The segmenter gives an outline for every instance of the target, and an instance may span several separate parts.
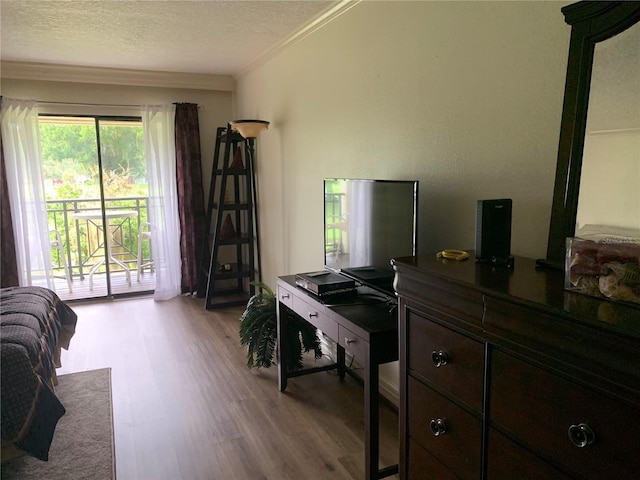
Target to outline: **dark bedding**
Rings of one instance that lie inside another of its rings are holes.
[[[65,409],[56,396],[52,386],[55,382],[55,367],[59,365],[60,348],[68,349],[70,340],[74,333],[77,316],[53,291],[40,287],[11,287],[0,290],[0,338],[1,396],[0,400],[1,414],[1,432],[3,448],[10,444],[42,460],[48,460],[48,452],[57,422],[65,414]]]

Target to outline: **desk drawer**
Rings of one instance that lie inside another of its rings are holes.
[[[342,325],[338,325],[338,331],[339,329],[338,343],[359,361],[364,364],[365,362],[367,347],[366,341]]]
[[[338,337],[338,324],[324,313],[321,305],[316,306],[306,302],[306,301],[299,296],[294,295],[292,309],[301,317],[313,325],[335,341]]]
[[[277,297],[279,302],[285,305],[290,308],[293,308],[293,299],[294,295],[293,292],[280,285],[279,285],[277,289]]]
[[[464,336],[434,322],[410,310],[408,316],[408,365],[409,371],[414,371],[465,402],[474,409],[478,411],[482,410],[483,395],[484,359],[484,344]]]
[[[520,438],[523,443],[552,459],[584,478],[636,478],[640,467],[640,445],[638,429],[640,422],[640,410],[596,391],[573,383],[547,371],[499,351],[494,351],[492,358],[491,385],[491,420],[494,425],[507,429]],[[589,430],[593,432],[593,442],[580,448],[572,443],[571,434],[575,437],[589,435]]]
[[[466,479],[479,479],[481,474],[482,421],[410,376],[408,376],[408,435],[414,439],[460,477]],[[438,423],[444,424],[444,431],[438,431]]]

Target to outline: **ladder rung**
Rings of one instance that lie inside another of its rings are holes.
[[[213,278],[219,280],[230,279],[234,279],[246,277],[251,275],[251,271],[248,265],[233,263],[227,265],[231,265],[231,270],[221,270],[220,267],[216,268],[215,272],[213,272]]]
[[[222,210],[227,210],[231,211],[236,210],[247,210],[248,208],[248,204],[246,203],[226,203],[222,205]]]
[[[228,168],[226,173],[233,175],[245,175],[248,173],[246,168],[241,169],[237,168]],[[216,169],[215,172],[218,175],[222,175],[222,172],[223,173],[221,169]]]
[[[232,131],[229,139],[228,133],[225,128],[225,131],[218,137],[221,143],[226,143],[228,140],[238,142],[243,142],[245,138],[241,136],[238,132]]]
[[[246,203],[224,203],[222,206],[222,210],[231,210],[229,211],[238,210],[244,210],[248,209],[248,204]],[[217,210],[219,207],[219,203],[217,202],[213,204],[213,209]]]
[[[250,239],[248,236],[243,236],[239,237],[219,238],[219,245],[230,245],[245,244],[249,243]]]
[[[233,306],[246,305],[251,297],[250,293],[242,292],[233,292],[227,293],[221,292],[223,293],[217,294],[208,300],[206,306],[207,310],[218,308],[223,308]]]

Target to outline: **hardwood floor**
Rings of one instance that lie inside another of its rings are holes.
[[[70,305],[78,315],[78,327],[69,352],[63,352],[61,374],[106,367],[112,367],[112,379],[117,480],[157,480],[164,479],[285,480],[364,479],[364,454],[363,391],[361,386],[349,376],[341,382],[334,371],[290,379],[286,393],[278,392],[276,368],[247,370],[245,349],[239,344],[238,331],[241,307],[211,312],[204,309],[204,299],[179,297],[167,302],[154,302],[151,297],[99,303]],[[384,405],[381,410],[381,466],[398,463],[397,414]]]

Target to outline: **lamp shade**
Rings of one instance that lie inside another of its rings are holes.
[[[237,120],[235,121],[231,121],[230,123],[232,130],[236,131],[246,139],[253,138],[257,138],[263,130],[267,129],[270,123],[270,122],[262,120]]]

